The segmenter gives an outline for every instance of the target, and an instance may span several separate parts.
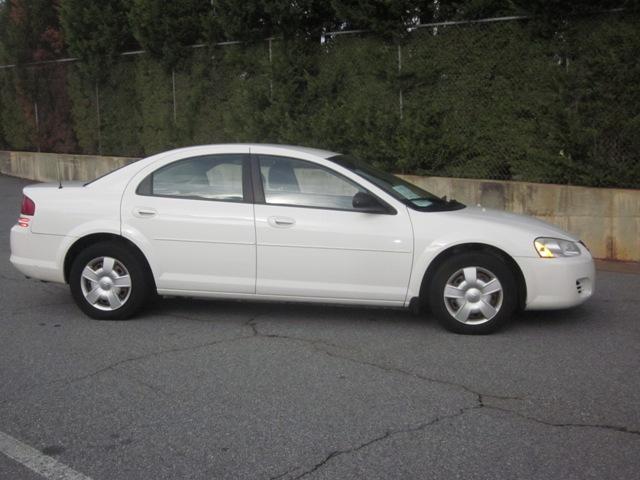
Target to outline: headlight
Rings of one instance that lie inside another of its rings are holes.
[[[578,246],[575,242],[571,241],[554,238],[548,238],[542,237],[535,239],[534,244],[535,248],[540,257],[546,258],[569,257],[580,255],[580,250]]]

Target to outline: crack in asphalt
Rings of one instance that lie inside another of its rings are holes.
[[[609,430],[617,432],[635,435],[640,435],[640,430],[630,429],[626,427],[606,424],[571,423],[559,423],[543,420],[536,417],[530,416],[516,410],[490,405],[483,404],[482,407],[487,409],[499,411],[511,414],[526,420],[547,426],[559,428],[588,428]]]
[[[481,403],[482,397],[493,398],[499,400],[523,400],[523,397],[490,394],[477,391],[463,384],[438,378],[430,377],[389,365],[376,363],[337,353],[320,348],[318,346],[323,345],[334,348],[345,349],[342,346],[324,341],[279,334],[266,334],[259,331],[255,322],[255,318],[251,318],[244,324],[251,327],[255,336],[270,338],[278,338],[310,344],[318,351],[332,357],[390,372],[397,373],[415,378],[419,380],[457,388],[461,389],[479,398]]]
[[[232,337],[222,339],[218,339],[193,345],[163,349],[141,355],[129,357],[122,359],[83,375],[75,377],[62,379],[51,382],[46,385],[53,385],[57,383],[71,384],[80,381],[97,376],[107,371],[116,369],[116,368],[125,364],[169,354],[195,350],[212,346],[228,342],[238,341],[253,338],[258,335],[254,332],[252,335],[248,335]],[[138,379],[130,376],[131,379],[151,389],[154,389],[149,384],[138,381]],[[175,318],[198,320],[194,317],[180,316]],[[256,318],[252,317],[250,320],[244,323],[247,325]],[[167,315],[171,317],[176,315]]]
[[[257,337],[264,338],[280,339],[302,343],[310,345],[317,351],[332,357],[339,358],[354,363],[368,366],[389,372],[393,372],[416,378],[423,381],[459,388],[475,395],[479,398],[486,397],[511,400],[520,400],[520,398],[485,394],[476,391],[462,384],[434,378],[428,377],[398,368],[366,361],[345,355],[340,355],[319,346],[323,346],[338,349],[344,348],[339,345],[321,340],[316,340],[279,334],[268,334],[259,331],[256,321],[261,315],[255,315],[244,322],[243,327],[250,327],[252,334],[215,340],[193,345],[164,349],[122,359],[90,372],[79,376],[55,380],[44,385],[49,386],[59,384],[69,385],[83,380],[97,376],[107,371],[113,370],[125,364],[169,354],[200,349],[227,342],[239,341]],[[149,384],[140,382],[135,377],[128,377],[150,389],[155,390]],[[179,318],[192,319],[185,315]]]
[[[341,450],[335,450],[326,455],[324,458],[310,468],[291,478],[291,480],[298,480],[307,476],[320,469],[333,459],[343,455],[350,455],[374,444],[388,439],[394,436],[422,431],[442,421],[458,417],[469,411],[481,408],[481,406],[475,405],[476,406],[467,407],[460,409],[455,413],[449,415],[439,416],[427,422],[421,423],[415,426],[400,429],[388,430],[383,434],[368,440],[354,447]],[[278,480],[297,469],[291,469],[283,474],[270,478],[270,480]]]
[[[116,368],[125,364],[156,357],[167,354],[176,353],[204,348],[222,343],[254,338],[254,335],[245,336],[231,337],[183,347],[176,347],[154,351],[141,355],[129,357],[122,359],[90,372],[79,376],[58,379],[39,386],[46,387],[61,384],[68,385],[97,376],[105,372],[116,369]],[[158,393],[159,391],[147,383],[140,381],[135,376],[127,375],[131,380]],[[0,404],[0,406],[19,399],[19,397],[11,399],[4,399]],[[24,394],[35,387],[23,389],[20,393]],[[160,391],[164,394],[167,392]]]
[[[256,315],[245,321],[241,327],[251,329],[250,334],[209,341],[193,345],[168,348],[122,359],[83,375],[51,382],[47,386],[59,383],[70,384],[94,377],[123,365],[168,354],[196,350],[226,343],[256,338],[279,339],[309,345],[316,351],[334,358],[392,373],[399,374],[437,385],[457,388],[474,396],[475,400],[474,405],[462,408],[449,415],[440,416],[417,425],[399,429],[390,429],[353,447],[331,451],[309,468],[290,479],[297,480],[312,474],[337,457],[353,454],[372,445],[398,435],[420,432],[445,420],[459,417],[470,411],[485,409],[497,411],[513,415],[528,421],[555,428],[589,428],[607,430],[640,436],[640,431],[621,426],[602,424],[570,423],[555,423],[531,416],[514,409],[487,404],[485,400],[523,400],[522,397],[491,394],[478,391],[466,385],[447,380],[430,377],[394,366],[361,359],[344,354],[337,353],[330,349],[342,349],[346,347],[320,340],[280,334],[260,332],[256,319],[262,315]],[[304,467],[297,466],[275,476],[271,480],[283,479]],[[144,382],[144,386],[159,393],[155,388]],[[129,376],[132,380],[142,384],[136,377]],[[193,319],[182,315],[181,318]]]
[[[278,480],[283,478],[297,470],[298,470],[301,468],[296,466],[282,473],[275,476],[270,477],[269,480]],[[328,461],[328,458],[327,460],[324,461]]]
[[[310,345],[320,352],[332,357],[394,373],[398,373],[431,383],[459,388],[476,396],[476,405],[469,408],[486,408],[510,413],[527,420],[554,427],[598,428],[636,435],[640,435],[640,431],[622,426],[603,424],[571,423],[556,423],[525,415],[519,411],[486,403],[486,399],[503,400],[524,400],[524,397],[489,394],[475,390],[463,384],[441,379],[430,377],[389,365],[376,363],[333,352],[320,348],[319,345],[324,345],[335,348],[345,348],[338,345],[320,340],[315,340],[278,334],[266,334],[260,333],[253,318],[245,324],[252,328],[255,336],[270,338],[278,338],[306,343]]]
[[[275,338],[303,343],[310,345],[317,351],[332,357],[394,373],[405,375],[427,382],[458,388],[475,396],[475,405],[461,409],[456,413],[439,417],[414,427],[395,430],[388,430],[383,434],[368,440],[352,448],[332,451],[316,464],[290,480],[298,480],[311,474],[319,469],[336,457],[354,453],[371,445],[385,440],[393,436],[405,433],[412,433],[421,431],[444,420],[458,417],[469,411],[484,409],[495,410],[514,415],[523,419],[543,425],[558,428],[590,428],[607,430],[636,435],[640,435],[639,431],[620,426],[601,424],[567,423],[556,423],[547,421],[531,416],[526,415],[517,410],[487,404],[485,399],[504,400],[523,400],[523,397],[489,394],[477,391],[463,384],[437,378],[429,377],[396,367],[384,364],[380,364],[336,353],[319,347],[321,345],[334,348],[345,348],[338,345],[320,340],[316,340],[279,334],[265,334],[260,332],[254,318],[250,318],[245,324],[251,328],[254,336],[269,338]],[[293,467],[282,473],[269,478],[271,480],[281,480],[302,467]]]
[[[461,416],[470,411],[485,409],[497,410],[515,415],[526,420],[547,426],[558,428],[589,428],[606,429],[629,434],[640,435],[640,431],[632,430],[625,427],[597,424],[563,423],[555,423],[546,421],[526,415],[514,410],[484,404],[481,396],[478,400],[479,403],[473,406],[463,408],[453,414],[441,416],[427,422],[422,423],[417,426],[394,430],[388,430],[383,434],[370,439],[353,447],[341,450],[334,450],[328,454],[318,462],[306,470],[295,476],[290,478],[290,480],[298,480],[312,474],[323,467],[329,462],[337,457],[344,455],[349,455],[359,451],[371,445],[388,439],[396,435],[413,433],[422,431],[444,420],[455,418]],[[270,480],[279,480],[284,478],[302,467],[294,467],[281,474],[271,477]]]
[[[458,388],[475,396],[476,405],[467,409],[486,408],[506,412],[537,423],[553,427],[560,427],[593,428],[610,430],[629,434],[640,435],[640,431],[621,426],[603,424],[557,423],[547,421],[534,417],[526,415],[516,410],[487,404],[485,399],[506,400],[523,400],[523,397],[491,394],[477,391],[463,384],[441,379],[426,376],[396,367],[364,360],[345,355],[338,354],[321,347],[344,348],[339,345],[321,340],[317,340],[280,334],[268,334],[259,331],[256,321],[259,315],[248,319],[242,326],[251,328],[251,335],[246,335],[220,339],[183,347],[174,347],[123,359],[84,375],[68,379],[52,382],[70,384],[96,376],[125,364],[173,353],[195,350],[229,342],[240,341],[253,338],[265,338],[286,340],[310,345],[317,351],[332,357],[382,370],[388,372],[397,373],[431,383]],[[152,390],[157,390],[146,382],[143,383],[133,376],[128,376],[133,380]]]
[[[125,364],[156,357],[172,353],[177,353],[187,351],[191,351],[212,346],[219,344],[252,338],[255,336],[252,335],[248,336],[241,336],[215,340],[199,344],[182,347],[176,347],[160,350],[137,356],[127,358],[120,360],[101,368],[80,376],[53,382],[50,384],[60,383],[71,384],[89,378],[96,376]]]

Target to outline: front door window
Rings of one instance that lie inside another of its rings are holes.
[[[319,165],[300,160],[277,156],[260,156],[259,159],[266,204],[321,208],[337,210],[353,210],[352,202],[355,194],[363,189],[353,182]]]

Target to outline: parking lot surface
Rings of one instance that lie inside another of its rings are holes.
[[[640,274],[599,271],[596,296],[583,306],[567,311],[522,313],[506,330],[491,336],[460,336],[443,331],[429,315],[415,315],[402,310],[330,307],[311,305],[172,299],[159,300],[142,316],[126,322],[101,322],[88,319],[73,304],[67,287],[24,279],[9,263],[9,230],[17,218],[24,181],[0,175],[0,479],[35,479],[43,477],[7,455],[7,443],[33,448],[68,472],[57,478],[126,479],[387,479],[520,478],[537,479],[638,478],[640,467]]]

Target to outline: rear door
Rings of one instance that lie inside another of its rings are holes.
[[[364,189],[353,181],[324,166],[300,159],[269,155],[254,155],[254,181],[256,185],[257,284],[256,294],[362,301],[367,303],[400,304],[404,302],[412,264],[412,229],[406,208],[394,209],[387,213],[366,213],[355,211],[352,205],[353,196]]]
[[[193,291],[227,293],[255,293],[255,277],[256,249],[248,150],[239,147],[231,153],[211,153],[183,158],[150,167],[136,177],[129,185],[122,202],[122,215],[123,233],[144,248],[154,271],[158,289],[164,291]]]

